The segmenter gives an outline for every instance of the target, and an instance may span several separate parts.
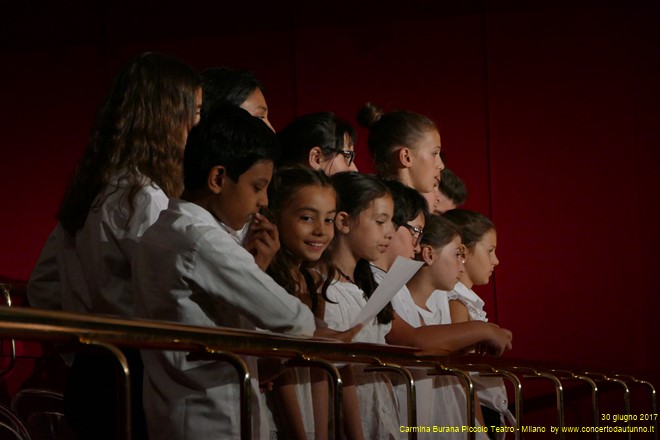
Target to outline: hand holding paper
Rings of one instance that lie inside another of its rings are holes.
[[[369,299],[365,307],[364,306],[349,327],[353,327],[358,324],[363,324],[372,320],[392,299],[419,269],[424,263],[399,256]]]

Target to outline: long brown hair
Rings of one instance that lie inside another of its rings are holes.
[[[105,102],[98,114],[87,149],[77,167],[58,214],[58,218],[65,230],[72,235],[82,228],[90,210],[97,209],[103,204],[104,198],[99,197],[115,176],[126,180],[130,186],[128,201],[132,211],[134,197],[141,187],[148,184],[158,185],[168,197],[178,196],[182,190],[182,159],[186,133],[192,126],[196,114],[195,95],[201,84],[201,77],[193,68],[178,60],[156,53],[146,53],[129,62],[115,79]]]
[[[318,295],[319,291],[324,301],[330,301],[326,295],[327,289],[331,282],[334,269],[327,250],[322,255],[318,261],[310,262],[303,262],[300,267],[294,262],[295,258],[288,249],[281,245],[267,271],[275,281],[291,294],[310,306],[315,313],[319,304]],[[294,166],[278,169],[269,188],[269,211],[273,219],[277,224],[281,213],[290,203],[294,195],[302,188],[312,186],[334,189],[330,178],[319,170],[314,170],[301,166]],[[302,284],[299,277],[295,276],[298,271],[302,277]]]

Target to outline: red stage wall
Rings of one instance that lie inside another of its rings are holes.
[[[659,194],[656,178],[659,170],[660,7],[653,1],[546,1],[517,1],[405,2],[396,10],[378,9],[382,3],[334,2],[325,6],[284,2],[205,8],[198,3],[193,11],[163,1],[144,7],[127,2],[85,2],[71,9],[48,2],[9,6],[1,31],[0,95],[3,104],[0,188],[4,210],[0,220],[0,275],[26,280],[54,223],[54,216],[72,170],[84,148],[90,125],[112,77],[123,63],[144,50],[164,51],[200,68],[223,65],[252,69],[265,84],[274,127],[281,128],[297,114],[329,109],[352,121],[360,105],[369,100],[391,109],[404,108],[427,114],[439,124],[447,164],[467,183],[470,193],[466,207],[491,215],[498,229],[500,265],[491,286],[481,288],[491,319],[515,331],[513,357],[657,373],[658,300]],[[358,165],[364,172],[373,170],[366,149],[366,132],[360,129]]]

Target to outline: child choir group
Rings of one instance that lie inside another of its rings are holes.
[[[481,300],[471,287],[487,283],[497,263],[494,223],[479,213],[454,207],[466,197],[459,178],[443,169],[440,134],[432,119],[410,111],[385,111],[369,103],[358,112],[358,122],[369,129],[368,143],[378,175],[358,173],[355,163],[355,128],[329,111],[303,115],[276,133],[268,119],[268,108],[260,83],[248,72],[216,67],[199,73],[183,62],[157,53],[144,53],[130,62],[115,79],[59,210],[57,222],[28,281],[28,297],[32,307],[132,318],[144,318],[208,327],[218,326],[374,343],[403,345],[445,353],[477,351],[497,355],[511,348],[511,332],[487,321]],[[238,374],[221,361],[190,360],[185,352],[125,349],[132,375],[133,439],[220,439],[240,437]],[[335,415],[330,411],[327,377],[315,368],[282,368],[278,362],[245,357],[252,377],[252,436],[257,439],[324,439]],[[407,438],[405,387],[383,373],[368,372],[358,365],[342,365],[344,438],[384,439]],[[68,422],[80,438],[113,438],[115,433],[114,367],[108,357],[79,352],[73,360],[65,392]],[[464,390],[456,379],[415,370],[419,427],[467,425]],[[349,327],[398,256],[422,261],[423,266],[371,323]],[[477,427],[512,422],[502,381],[474,376],[478,386]],[[464,438],[466,433],[430,433],[433,437]]]

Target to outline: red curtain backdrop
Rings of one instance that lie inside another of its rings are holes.
[[[280,129],[296,115],[328,109],[351,121],[361,105],[370,100],[388,109],[409,109],[429,115],[440,127],[446,164],[465,180],[470,192],[466,207],[490,215],[497,225],[500,263],[491,285],[480,288],[492,320],[514,331],[514,350],[509,356],[656,374],[660,272],[658,255],[660,123],[660,6],[655,1],[476,1],[438,2],[414,0],[386,10],[381,2],[354,3],[252,2],[232,6],[159,2],[80,2],[76,5],[47,2],[5,5],[0,37],[0,96],[3,103],[0,186],[2,197],[0,275],[26,280],[55,221],[55,214],[75,164],[84,149],[93,118],[115,73],[127,60],[145,50],[156,50],[176,56],[199,69],[223,65],[253,70],[265,84],[273,125]],[[359,129],[357,164],[362,171],[374,171],[366,148],[367,132]]]

